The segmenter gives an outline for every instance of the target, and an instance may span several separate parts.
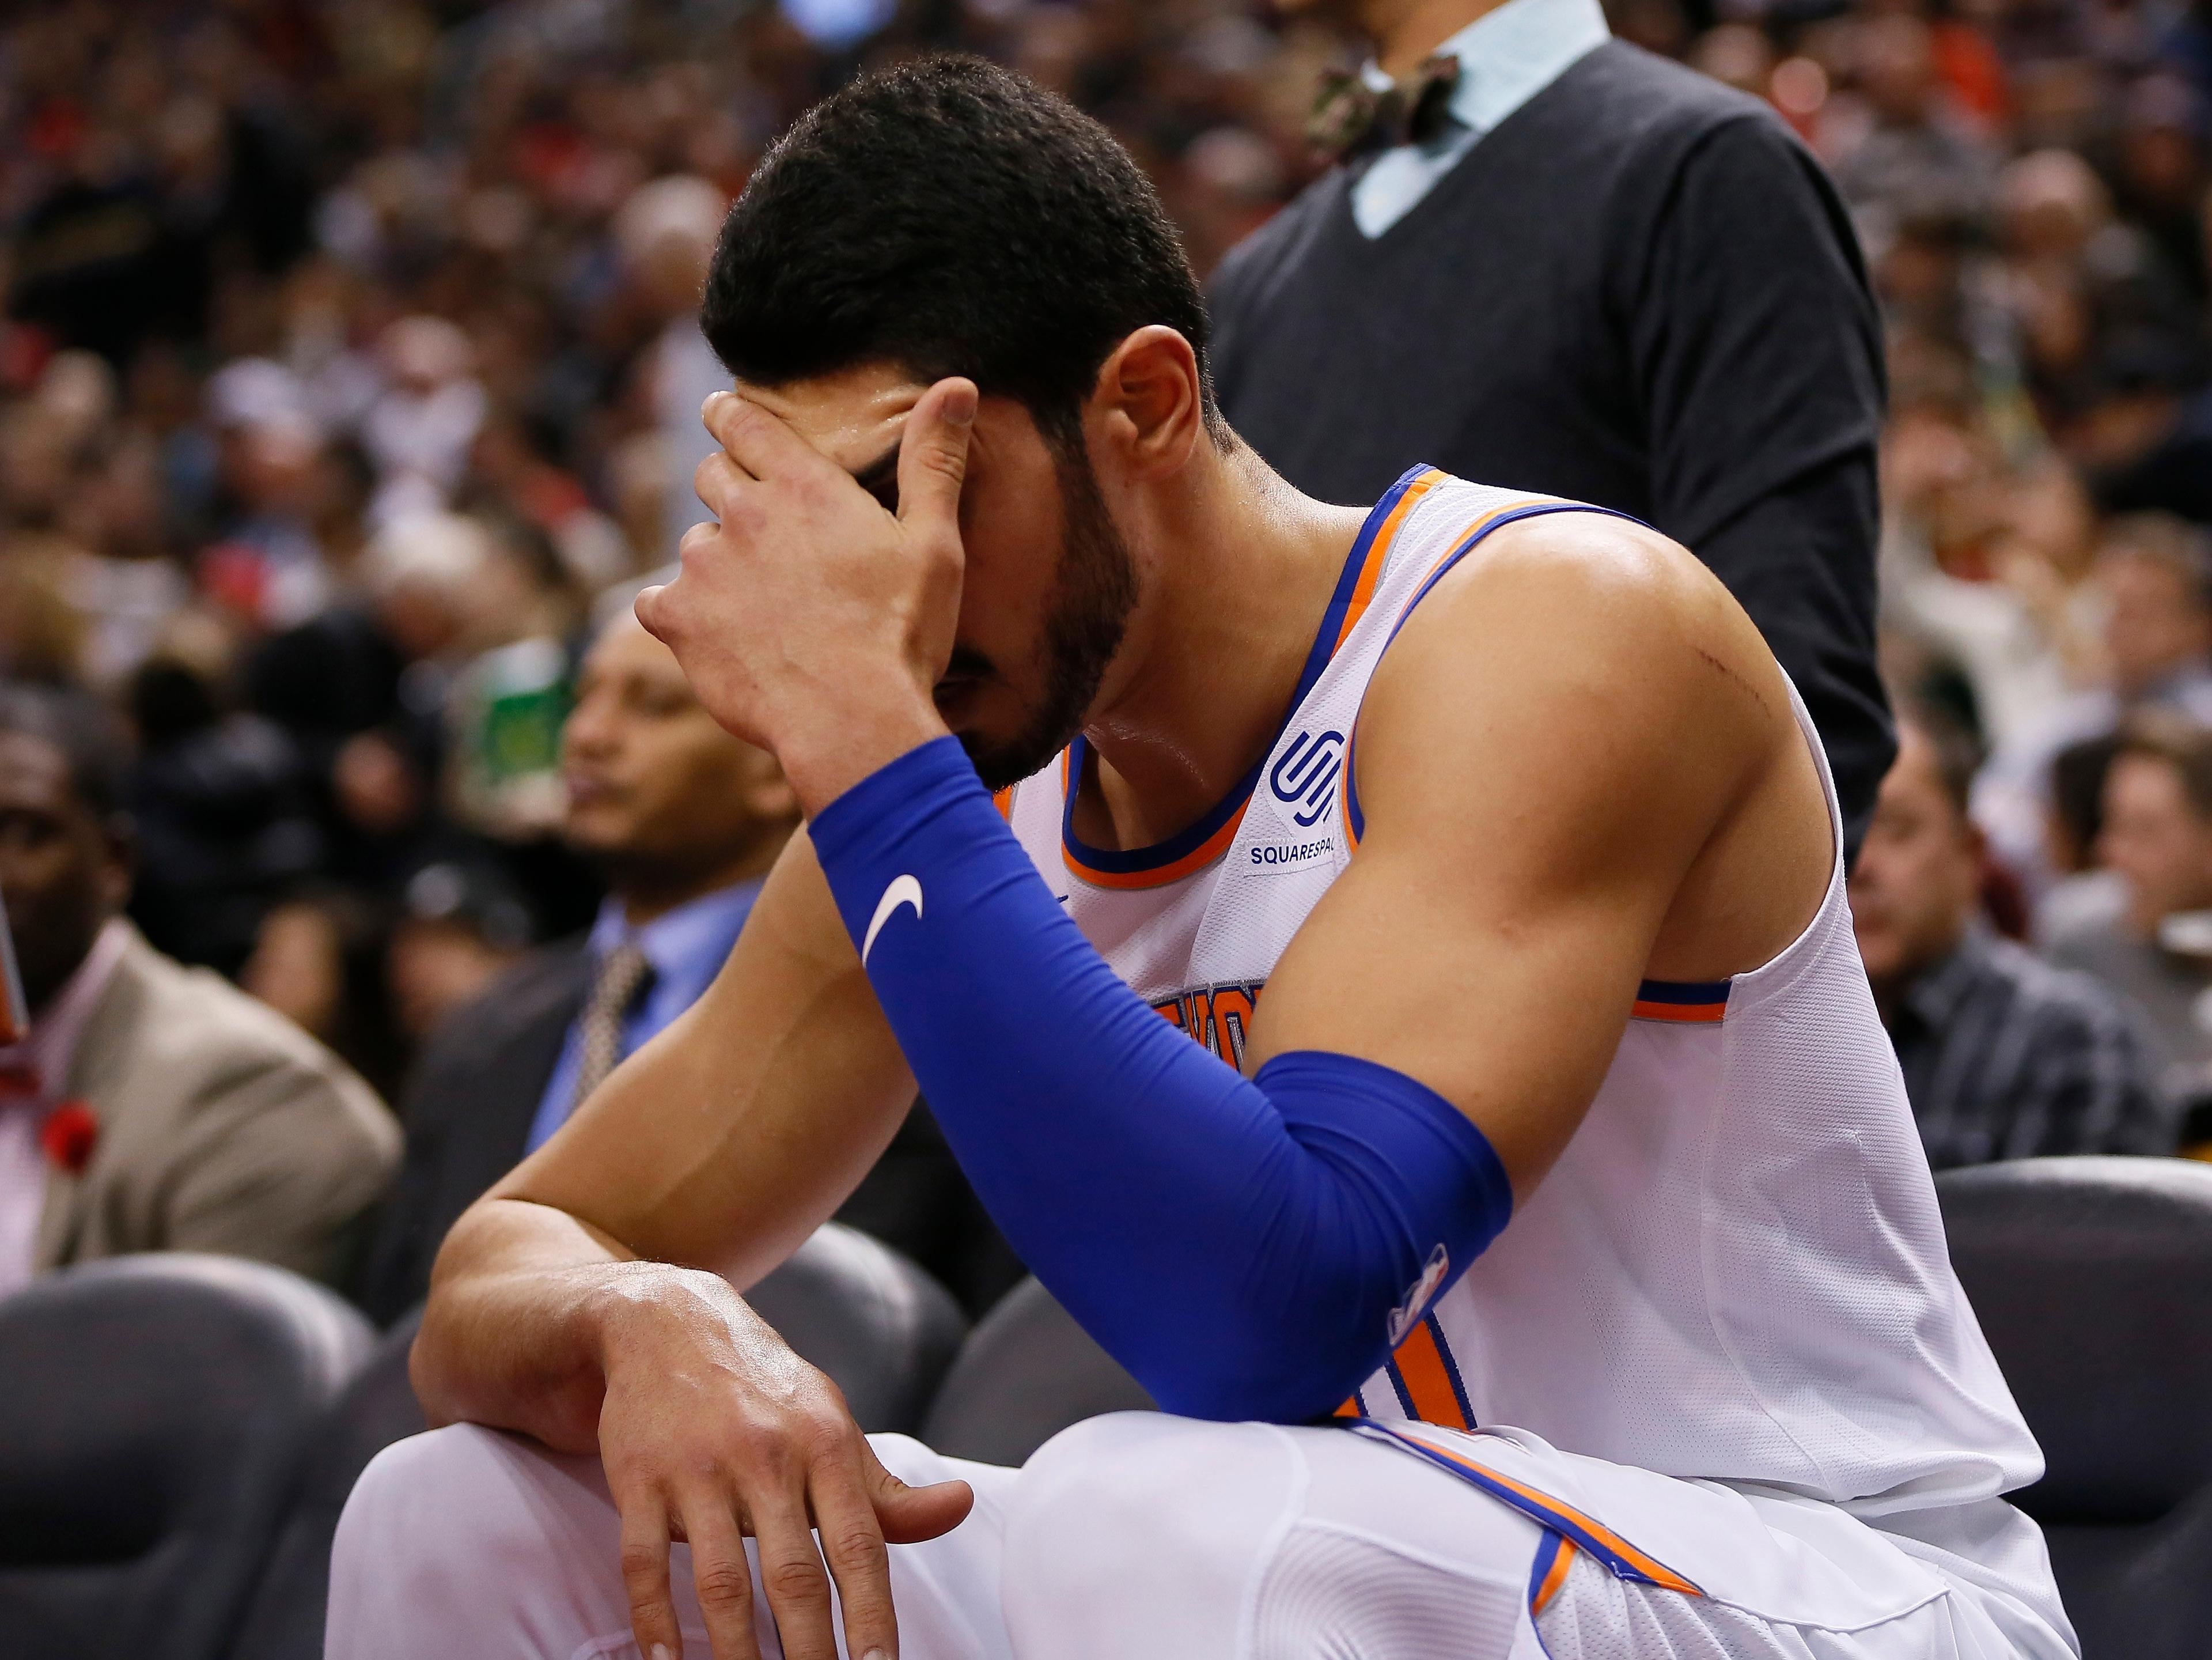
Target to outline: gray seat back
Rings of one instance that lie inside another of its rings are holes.
[[[837,1383],[858,1425],[870,1432],[915,1432],[966,1334],[967,1323],[952,1296],[910,1259],[874,1238],[834,1222],[822,1225],[788,1260],[747,1293],[747,1301],[799,1354]]]
[[[1036,1279],[1030,1277],[1006,1295],[977,1325],[947,1375],[926,1421],[921,1438],[941,1453],[996,1464],[1019,1466],[1049,1438],[1079,1421],[1115,1411],[1152,1409],[1154,1404],[1141,1385],[1088,1335]]]
[[[326,1414],[309,1450],[295,1499],[260,1576],[260,1584],[228,1660],[316,1660],[323,1650],[331,1549],[342,1510],[362,1470],[385,1447],[428,1427],[408,1375],[409,1352],[422,1320],[419,1308],[406,1314],[380,1341]]]
[[[2201,1659],[2212,1643],[2212,1167],[2182,1160],[2083,1157],[2027,1160],[1945,1172],[1937,1181],[1954,1264],[2021,1410],[2045,1453],[2046,1476],[2013,1499],[2043,1523],[2060,1586],[2088,1655],[2127,1653],[2136,1660]]]
[[[308,1437],[374,1340],[368,1323],[327,1291],[284,1270],[231,1259],[179,1254],[111,1259],[49,1275],[0,1304],[0,1377],[7,1380],[0,1426],[0,1627],[9,1660],[217,1660],[228,1645],[294,1490]]]

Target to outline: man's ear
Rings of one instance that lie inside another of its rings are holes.
[[[1131,333],[1103,363],[1091,398],[1095,411],[1103,417],[1105,444],[1118,453],[1129,477],[1141,481],[1164,478],[1182,470],[1205,433],[1203,385],[1194,349],[1179,331],[1162,325],[1149,325]]]

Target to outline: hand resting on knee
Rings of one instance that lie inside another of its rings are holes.
[[[465,1416],[521,1427],[559,1450],[599,1453],[621,1520],[621,1569],[640,1651],[655,1660],[684,1653],[670,1584],[670,1542],[689,1542],[698,1599],[716,1660],[758,1660],[747,1535],[757,1539],[761,1582],[787,1660],[837,1660],[830,1587],[834,1576],[849,1655],[895,1660],[898,1647],[884,1546],[939,1536],[967,1516],[973,1495],[961,1481],[912,1489],[882,1468],[833,1382],[792,1352],[723,1278],[702,1270],[641,1262],[575,1264],[570,1240],[568,1265],[542,1280],[544,1331],[561,1330],[565,1363],[543,1366],[533,1381],[510,1372],[528,1398],[501,1411],[445,1373],[456,1328],[487,1335],[464,1292],[434,1300],[414,1359],[416,1386],[436,1421]],[[541,1206],[494,1201],[464,1221],[452,1243],[462,1251],[496,1233],[503,1262],[514,1266],[576,1225]]]

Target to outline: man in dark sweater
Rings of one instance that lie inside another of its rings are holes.
[[[1882,390],[1879,322],[1845,211],[1820,167],[1765,105],[1607,36],[1596,0],[1451,0],[1409,8],[1394,0],[1316,0],[1342,8],[1377,49],[1362,79],[1382,107],[1337,123],[1347,158],[1230,255],[1212,283],[1213,369],[1222,409],[1238,433],[1299,489],[1339,503],[1370,501],[1415,461],[1480,481],[1601,503],[1643,519],[1698,552],[1750,612],[1807,702],[1827,745],[1854,848],[1895,746],[1875,661],[1876,453]]]

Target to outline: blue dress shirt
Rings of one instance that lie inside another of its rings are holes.
[[[1461,74],[1450,100],[1445,131],[1426,143],[1407,143],[1378,153],[1351,187],[1351,207],[1355,223],[1368,239],[1378,237],[1407,212],[1485,136],[1610,34],[1599,0],[1510,0],[1443,41],[1436,54],[1457,57]],[[1389,88],[1391,80],[1371,62],[1361,72],[1377,91]]]
[[[635,943],[642,952],[654,971],[651,986],[623,1022],[619,1053],[625,1058],[672,1022],[702,995],[728,956],[763,884],[757,879],[714,891],[678,908],[637,928],[628,924],[620,902],[611,897],[604,903],[589,939],[586,952],[595,964],[623,942]],[[532,1152],[553,1134],[570,1114],[581,1060],[580,1017],[570,1023],[561,1053],[532,1121],[525,1149]]]

